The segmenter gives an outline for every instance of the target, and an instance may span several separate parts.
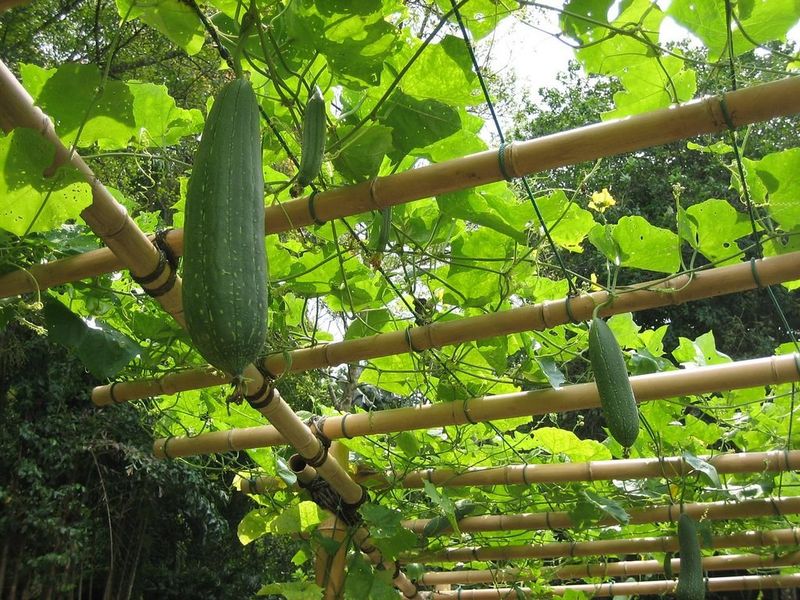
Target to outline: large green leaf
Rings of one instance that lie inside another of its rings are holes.
[[[681,234],[689,243],[711,261],[716,262],[721,265],[738,262],[741,260],[734,255],[741,250],[735,241],[751,232],[751,224],[746,214],[739,212],[726,200],[716,199],[711,199],[690,207],[684,212],[691,218],[686,220],[689,235]]]
[[[65,64],[56,69],[46,69],[33,65],[23,65],[21,69],[24,84],[39,105],[54,121],[58,134],[67,146],[73,144],[79,131],[78,147],[97,145],[104,150],[124,148],[131,144],[141,147],[166,146],[174,144],[184,136],[197,133],[202,129],[203,119],[199,109],[186,110],[178,107],[163,85],[139,82],[106,81],[98,98],[95,94],[101,83],[101,73],[93,65]]]
[[[81,211],[92,202],[91,188],[78,171],[70,166],[61,167],[51,178],[43,175],[54,159],[56,149],[37,132],[19,127],[0,139],[0,164],[2,168],[0,175],[0,196],[3,200],[0,206],[0,228],[20,236],[29,231],[34,232],[51,230],[65,222],[79,217]]]
[[[678,236],[671,231],[651,225],[647,220],[639,216],[621,217],[617,225],[596,226],[589,232],[589,240],[596,247],[613,263],[617,263],[622,266],[667,273],[675,273],[681,264],[678,249]]]
[[[794,0],[747,0],[731,3],[734,19],[729,30],[726,21],[726,0],[672,0],[667,13],[701,40],[707,46],[712,59],[720,58],[727,51],[729,34],[734,53],[738,55],[753,49],[755,44],[761,44],[774,40],[785,40],[787,32],[800,20],[800,5]]]
[[[115,0],[120,17],[131,19],[138,18],[157,30],[190,55],[197,54],[202,48],[205,32],[201,21],[190,5],[176,0],[151,0],[147,2],[136,2],[136,0]]]
[[[49,337],[54,341],[74,351],[81,361],[92,374],[101,379],[112,377],[118,373],[141,352],[139,345],[133,340],[108,325],[98,321],[86,321],[71,311],[57,299],[49,298],[44,307],[44,315]]]

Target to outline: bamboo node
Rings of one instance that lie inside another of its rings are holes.
[[[578,323],[580,322],[575,316],[572,310],[571,305],[571,300],[575,297],[571,295],[567,295],[565,299],[565,311],[571,323]]]
[[[353,436],[348,434],[346,430],[346,420],[352,413],[345,413],[341,418],[340,423],[340,427],[342,435],[345,439],[353,439]]]
[[[514,179],[514,174],[509,172],[507,168],[511,158],[511,152],[509,152],[507,157],[506,151],[512,149],[513,144],[502,142],[498,149],[498,167],[501,175],[506,181],[510,181]],[[512,168],[513,170],[513,163]]]
[[[411,333],[414,328],[410,325],[405,331],[405,338],[410,351],[416,353],[420,353],[424,350],[419,349],[414,346],[412,337]]]
[[[171,460],[173,458],[169,455],[167,447],[169,442],[176,436],[172,435],[169,435],[163,440],[162,451],[165,459]]]
[[[470,399],[466,398],[463,402],[462,406],[462,410],[464,417],[469,424],[475,425],[479,422],[475,420],[470,413],[470,408],[469,410],[468,404]]]
[[[269,405],[275,397],[275,389],[272,383],[272,381],[265,377],[262,382],[262,384],[257,391],[250,395],[245,395],[245,398],[250,406],[254,409],[259,411]]]

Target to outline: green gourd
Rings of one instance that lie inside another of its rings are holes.
[[[702,560],[695,522],[687,513],[681,513],[678,523],[678,532],[680,555],[680,569],[676,591],[677,600],[704,600],[706,592],[702,566]]]
[[[319,87],[317,86],[308,100],[303,117],[303,126],[301,144],[301,153],[300,164],[297,181],[300,186],[305,186],[309,184],[319,175],[323,159],[326,140],[326,123],[325,102]]]
[[[639,431],[639,412],[630,383],[622,351],[613,333],[603,319],[596,317],[591,322],[589,333],[588,352],[598,390],[603,414],[612,437],[625,448],[632,446],[637,438]]]
[[[183,304],[187,329],[195,347],[210,364],[233,376],[237,387],[242,386],[242,371],[263,352],[267,329],[267,261],[266,257],[260,124],[257,100],[249,81],[240,78],[226,84],[218,93],[205,124],[187,188],[184,233],[183,284]]]

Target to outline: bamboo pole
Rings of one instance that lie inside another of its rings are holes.
[[[393,584],[408,598],[414,598],[420,600],[416,586],[400,569],[400,562],[386,560],[371,538],[368,530],[363,526],[356,526],[355,530],[352,535],[352,539],[356,547],[377,567],[382,570],[391,570]],[[289,460],[289,465],[293,472],[297,475],[298,481],[308,485],[318,476],[316,470],[310,466],[299,456],[295,455]],[[342,452],[343,444],[336,448],[331,447],[332,455]],[[343,591],[344,580],[339,582],[338,590]],[[331,512],[336,510],[329,506],[321,506]],[[317,581],[319,581],[319,560],[317,565]],[[340,576],[344,577],[343,569]],[[324,593],[328,594],[327,587]]]
[[[612,583],[553,586],[548,590],[551,595],[561,596],[571,591],[585,593],[592,597],[649,595],[674,593],[678,580],[656,580],[654,581],[620,582]],[[787,589],[800,587],[800,573],[783,575],[719,577],[706,579],[706,587],[709,592],[748,590]],[[427,600],[518,600],[521,596],[527,598],[542,598],[544,593],[538,590],[533,594],[529,588],[494,588],[496,589],[462,590],[447,592],[427,592],[424,597]]]
[[[340,600],[344,593],[344,581],[347,552],[347,526],[334,517],[320,524],[317,529],[322,537],[336,541],[340,545],[332,556],[321,543],[317,543],[315,550],[315,583],[324,590],[323,595],[323,600]]]
[[[603,577],[622,577],[660,574],[664,573],[664,562],[660,560],[639,560],[558,566],[552,568],[543,566],[540,574],[554,580],[564,580]],[[426,585],[453,584],[472,584],[502,582],[514,582],[536,580],[540,573],[527,569],[485,569],[483,570],[462,570],[425,573],[416,583]],[[737,570],[784,567],[800,564],[800,550],[783,556],[764,556],[756,554],[722,555],[703,557],[702,562],[704,571]],[[680,559],[671,559],[672,572],[676,573],[680,571]]]
[[[429,469],[412,472],[405,476],[398,476],[392,472],[381,473],[368,470],[358,470],[352,477],[357,483],[371,487],[399,487],[408,489],[423,488],[425,480],[442,487],[505,485],[522,485],[618,479],[637,479],[653,477],[679,477],[693,472],[694,468],[681,455],[670,457],[593,461],[585,462],[512,465],[486,468],[470,468],[460,472],[452,469]],[[767,452],[733,453],[701,457],[721,474],[773,472],[800,470],[800,450],[776,450]],[[245,493],[260,493],[281,489],[286,486],[278,477],[265,476],[248,481],[241,481],[239,489]]]
[[[800,495],[781,498],[770,498],[740,501],[735,503],[719,502],[694,503],[681,505],[675,504],[646,508],[638,508],[628,511],[630,525],[638,524],[675,521],[683,511],[695,519],[717,520],[777,516],[800,513]],[[468,516],[457,522],[461,532],[486,532],[493,531],[570,529],[574,525],[569,513],[565,511],[549,511],[545,512],[515,514]],[[403,525],[415,533],[422,534],[430,519],[414,519],[403,521]],[[604,516],[594,523],[595,527],[618,525],[618,521],[609,516]],[[449,535],[450,528],[442,531],[439,535]]]
[[[409,352],[412,348],[419,351],[531,330],[543,330],[570,322],[570,314],[578,321],[590,319],[595,306],[610,300],[607,291],[598,292],[530,305],[499,312],[431,324],[424,326],[290,351],[288,359],[282,354],[274,354],[263,359],[262,366],[269,372],[277,375],[287,371],[299,372]],[[800,251],[762,260],[699,271],[690,276],[682,275],[645,282],[629,288],[618,289],[612,303],[599,311],[602,316],[631,312],[735,293],[800,278]],[[222,384],[228,381],[225,376],[206,367],[167,374],[162,377],[97,386],[92,393],[92,401],[99,406]]]
[[[523,142],[516,142],[503,148],[505,171],[511,178],[669,143],[694,136],[725,131],[729,123],[736,127],[800,112],[800,79],[793,77],[730,92],[720,96],[702,98],[672,107],[583,127]],[[358,184],[320,192],[314,199],[314,219],[309,208],[310,198],[305,197],[267,208],[265,219],[266,233],[272,234],[312,225],[316,220],[328,221],[503,180],[506,176],[501,169],[498,150],[489,150],[460,158],[421,167]],[[95,251],[88,258],[75,257],[31,268],[29,272],[41,288],[64,283],[121,268],[124,263],[114,260],[110,253]],[[26,273],[15,273],[0,278],[0,297],[35,291],[36,287]],[[177,229],[166,239],[177,256],[182,252],[183,231]]]
[[[315,554],[315,580],[317,585],[323,589],[323,600],[338,600],[343,599],[346,562],[348,545],[348,526],[335,516],[320,524],[318,530],[323,537],[333,540],[339,544],[337,551],[332,556],[323,544],[317,543]],[[339,442],[333,442],[329,451],[330,456],[346,470],[348,462],[348,452],[342,452],[343,445]]]
[[[520,559],[597,556],[677,552],[680,548],[677,536],[598,540],[583,542],[558,542],[488,547],[455,547],[442,550],[404,557],[403,562],[449,563],[458,562],[512,560]],[[733,534],[712,536],[710,547],[715,549],[724,548],[778,548],[782,546],[800,547],[800,528],[750,531]]]
[[[443,402],[412,407],[327,417],[322,426],[323,433],[330,439],[338,439],[487,421],[498,419],[580,410],[599,406],[599,397],[594,382],[554,388],[475,398],[464,401]],[[638,403],[658,399],[785,383],[800,379],[798,368],[799,355],[782,355],[689,369],[636,376],[629,378]],[[176,457],[280,445],[286,443],[277,429],[267,426],[254,427],[213,432],[191,437],[162,438],[155,440],[153,450],[156,457]]]
[[[59,138],[50,119],[35,105],[31,97],[2,61],[0,63],[0,126],[7,132],[16,127],[30,128],[40,133],[55,149],[54,163],[47,170],[53,174],[58,167],[67,163],[76,168],[90,185],[92,190],[92,203],[80,213],[94,233],[100,237],[119,260],[133,274],[140,277],[153,273],[160,261],[159,251],[96,177],[78,154],[65,147]],[[270,401],[259,410],[303,457],[315,462],[319,459],[318,471],[347,502],[356,502],[361,496],[362,490],[335,461],[329,459],[323,448],[323,444],[295,414],[276,390],[270,389],[259,401]],[[156,300],[180,325],[185,327],[181,294],[181,281],[168,265],[162,274],[144,287],[148,289],[157,289],[174,276],[174,284],[167,292],[157,296]],[[251,395],[259,392],[265,384],[263,376],[255,366],[249,364],[244,373],[247,381],[247,393]]]

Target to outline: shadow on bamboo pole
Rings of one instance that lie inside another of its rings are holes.
[[[455,547],[437,551],[401,557],[403,562],[448,563],[458,562],[556,558],[561,557],[576,557],[676,552],[680,549],[677,536],[658,537],[599,540],[583,542],[558,542],[490,547]],[[750,548],[759,547],[776,549],[782,546],[800,547],[800,528],[750,531],[735,534],[712,536],[710,548]]]
[[[656,581],[626,582],[553,586],[544,592],[537,591],[532,594],[529,588],[501,588],[474,590],[459,590],[451,592],[426,592],[424,596],[425,600],[517,600],[521,597],[528,598],[540,598],[548,592],[555,596],[561,596],[571,592],[579,592],[598,597],[667,594],[674,593],[678,580],[658,580]],[[800,573],[784,575],[717,577],[707,579],[707,590],[713,592],[747,590],[786,589],[800,587]]]
[[[542,567],[541,572],[522,569],[496,569],[426,572],[417,582],[424,585],[455,584],[472,584],[502,582],[517,582],[535,580],[542,576],[558,581],[574,579],[639,576],[665,573],[664,562],[660,560],[638,560],[561,566],[557,567]],[[800,564],[800,550],[783,556],[748,554],[711,556],[702,558],[703,571],[744,570],[792,566]],[[670,564],[673,574],[680,571],[680,559],[672,559]]]
[[[676,504],[647,508],[639,508],[628,511],[630,525],[661,522],[675,522],[683,511],[695,519],[720,520],[759,517],[772,517],[800,513],[800,496],[749,500],[732,503],[724,502],[690,503],[682,505]],[[520,530],[527,531],[537,530],[570,529],[574,524],[568,511],[549,511],[545,512],[514,514],[469,516],[458,521],[458,526],[461,532],[479,532]],[[421,536],[431,519],[415,519],[403,521],[403,526]],[[609,516],[605,516],[594,522],[592,526],[599,527],[620,524],[617,520]],[[436,535],[448,535],[451,531],[449,527]]]
[[[500,312],[429,324],[425,326],[311,347],[266,357],[261,363],[267,372],[279,375],[286,371],[297,372],[333,366],[392,355],[425,350],[532,330],[543,330],[570,322],[591,319],[594,307],[609,300],[608,292],[601,291],[568,298],[529,305]],[[602,316],[638,311],[740,292],[800,278],[800,251],[766,259],[700,271],[692,274],[663,278],[616,290],[613,302],[599,311]],[[227,376],[206,367],[167,374],[158,378],[116,383],[96,387],[92,392],[92,401],[99,406],[222,384],[228,381]]]
[[[77,169],[91,186],[93,202],[81,212],[81,216],[94,233],[98,235],[133,276],[147,279],[143,286],[180,325],[185,327],[181,295],[181,281],[177,274],[175,265],[171,264],[163,250],[157,249],[93,173],[77,153],[65,147],[55,131],[52,121],[35,105],[31,97],[2,61],[0,62],[0,126],[5,132],[17,127],[34,129],[55,148],[54,162],[46,171],[54,173],[59,166],[69,164]],[[353,501],[361,496],[362,490],[335,461],[329,460],[325,446],[294,413],[277,391],[269,385],[256,367],[250,364],[245,371],[248,401],[278,429],[283,433],[300,454],[318,466],[318,470],[347,501]]]
[[[424,166],[359,184],[321,192],[314,198],[314,211],[310,207],[310,196],[266,208],[265,221],[266,233],[276,233],[443,194],[524,175],[668,143],[694,136],[724,131],[731,125],[736,127],[800,112],[800,78],[789,78],[733,91],[720,96],[699,99],[680,105],[558,133],[532,140],[520,142],[441,163]],[[29,274],[18,272],[0,278],[0,298],[36,290],[30,276],[35,278],[40,289],[122,268],[124,262],[116,261],[111,253],[97,250],[83,258],[79,256],[31,268]],[[175,230],[165,239],[176,255],[182,253],[183,231]],[[502,168],[499,152],[503,153]]]
[[[344,588],[345,570],[349,538],[347,525],[338,518],[335,516],[320,524],[317,530],[322,537],[338,542],[337,550],[332,555],[322,543],[317,544],[315,555],[315,580],[317,585],[323,589],[323,600],[340,600],[344,594]],[[330,455],[343,469],[347,468],[349,452],[340,442],[333,442],[329,450]]]
[[[546,389],[395,409],[327,417],[320,426],[326,438],[337,439],[480,422],[508,418],[580,410],[599,407],[599,397],[594,382],[553,389]],[[638,403],[659,399],[800,381],[800,355],[782,355],[695,368],[636,376],[629,378]],[[207,433],[192,437],[161,438],[154,441],[153,452],[159,458],[196,455],[280,445],[287,443],[278,430],[268,425]]]
[[[358,470],[352,477],[357,483],[372,488],[396,487],[405,488],[423,488],[426,481],[442,487],[505,485],[522,485],[620,479],[636,479],[654,477],[681,477],[695,470],[682,455],[671,457],[609,460],[569,463],[555,463],[512,465],[502,467],[470,468],[463,471],[448,469],[431,469],[415,471],[399,477],[392,472],[383,473],[370,470]],[[774,472],[800,470],[800,450],[777,450],[767,452],[733,453],[699,457],[713,466],[720,474]],[[270,476],[264,476],[248,480],[239,480],[238,489],[245,493],[262,493],[284,489],[286,485],[281,478]]]

